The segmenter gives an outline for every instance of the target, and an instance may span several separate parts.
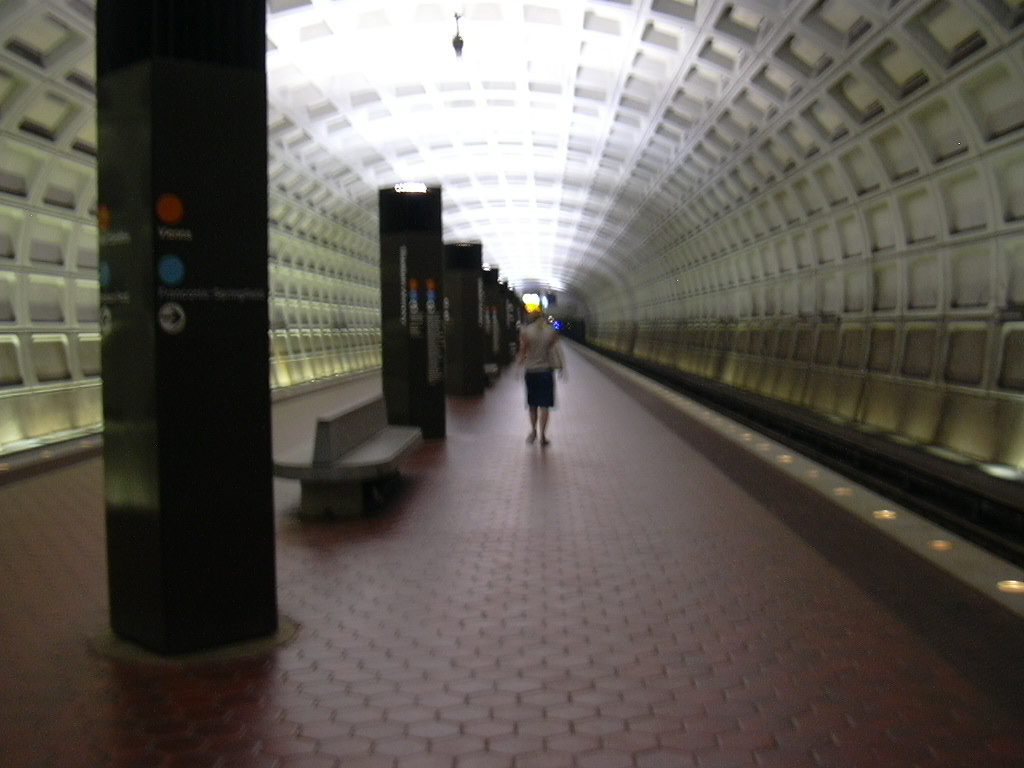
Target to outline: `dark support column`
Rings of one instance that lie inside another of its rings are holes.
[[[521,298],[512,287],[508,287],[508,321],[510,336],[510,341],[509,345],[511,357],[514,360],[518,350],[519,338],[519,331],[523,317],[523,306]]]
[[[514,301],[514,294],[506,280],[499,278],[498,286],[499,292],[499,341],[498,360],[500,365],[507,365],[513,361],[515,352],[516,339],[515,335],[516,319]]]
[[[443,304],[444,246],[442,238],[441,191],[440,187],[430,187],[422,191],[401,191],[391,188],[379,190],[382,336],[382,381],[389,423],[421,427],[426,439],[444,438],[446,433]]]
[[[446,363],[446,393],[450,395],[475,396],[484,394],[486,382],[484,370],[483,350],[480,340],[483,326],[482,247],[480,243],[455,243],[445,245],[445,273],[444,277],[446,314],[445,335]]]
[[[501,299],[498,282],[498,271],[494,269],[484,269],[482,273],[483,281],[484,323],[484,359],[486,364],[495,365],[500,365],[501,321],[501,314],[499,310]]]
[[[229,0],[216,3],[179,0],[100,0],[97,9],[100,264],[106,506],[111,623],[115,634],[161,654],[184,653],[272,635],[277,628],[268,356],[266,124],[264,2]]]
[[[513,359],[518,350],[519,340],[519,332],[524,319],[524,308],[521,295],[515,291],[515,289],[510,288],[510,322],[512,330],[512,339]]]

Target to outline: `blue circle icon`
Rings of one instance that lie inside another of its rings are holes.
[[[111,268],[107,262],[101,262],[99,266],[99,283],[102,288],[106,288],[110,287],[112,279]]]
[[[172,286],[177,286],[181,284],[185,277],[185,266],[182,260],[177,255],[164,255],[159,259],[158,266],[158,273],[161,280],[165,285]]]

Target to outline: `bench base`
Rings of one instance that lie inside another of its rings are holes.
[[[399,478],[397,473],[374,480],[321,481],[303,480],[301,484],[301,495],[298,516],[305,519],[348,519],[362,517],[368,512],[376,508],[380,501],[384,485],[394,483]]]

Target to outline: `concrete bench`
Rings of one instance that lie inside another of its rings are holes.
[[[365,497],[379,482],[397,476],[400,464],[422,443],[422,432],[419,427],[388,425],[383,397],[377,396],[352,405],[335,413],[318,417],[312,444],[306,443],[274,456],[274,473],[277,477],[301,480],[300,516],[354,517],[365,512]]]

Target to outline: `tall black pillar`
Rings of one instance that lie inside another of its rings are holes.
[[[443,304],[444,248],[442,237],[442,205],[440,188],[410,185],[379,190],[382,339],[382,382],[389,423],[418,426],[426,439],[444,438],[446,433]]]
[[[184,653],[271,635],[277,628],[268,356],[266,127],[264,3],[253,0],[100,0],[97,7],[100,265],[106,510],[111,624],[116,635],[162,654]]]
[[[509,339],[510,359],[514,360],[518,351],[519,339],[519,334],[523,313],[523,306],[521,298],[510,285],[507,290],[508,309],[507,316],[507,320],[509,332]]]
[[[482,247],[480,243],[454,243],[445,245],[445,273],[444,277],[446,317],[445,332],[446,367],[446,393],[450,395],[475,396],[484,394],[486,381],[482,346],[480,342],[483,325]]]
[[[500,295],[498,281],[498,271],[494,269],[484,269],[482,273],[483,283],[484,323],[484,355],[485,363],[493,365],[500,365],[500,358],[501,314],[499,313]]]
[[[516,339],[515,335],[516,321],[516,309],[514,305],[514,293],[508,285],[506,280],[499,278],[498,285],[499,302],[498,306],[499,320],[499,338],[498,359],[499,365],[507,365],[513,361],[515,354]]]

